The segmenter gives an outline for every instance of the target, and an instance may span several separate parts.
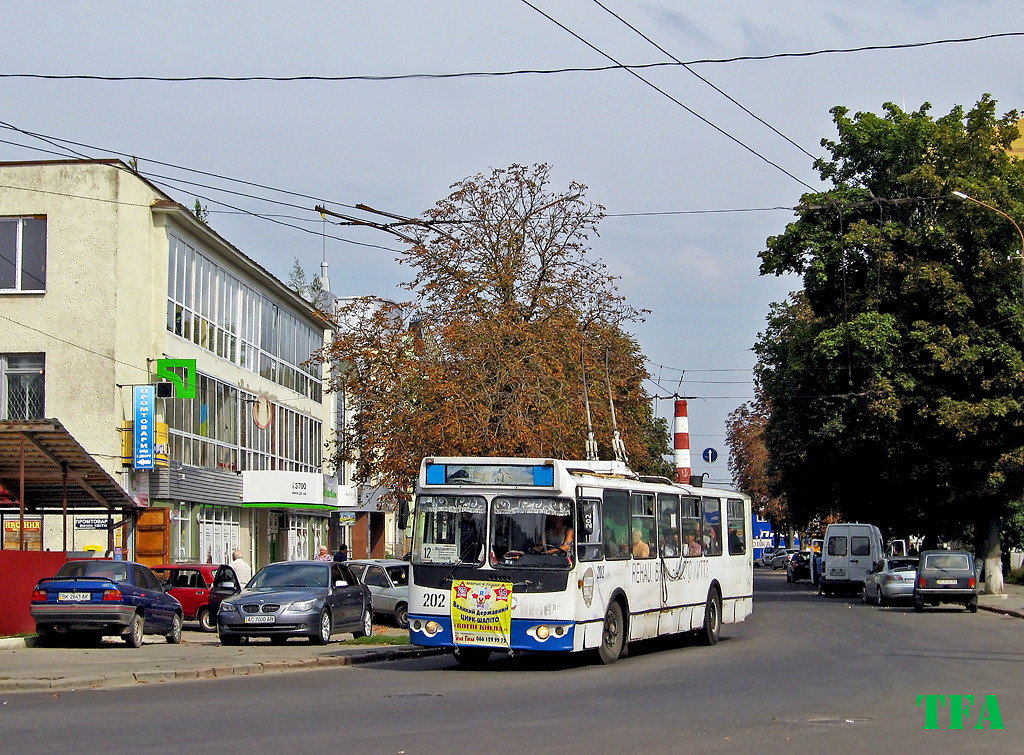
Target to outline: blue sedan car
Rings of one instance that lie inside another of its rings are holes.
[[[37,633],[43,644],[59,636],[97,644],[102,636],[121,636],[129,646],[138,647],[142,645],[144,634],[161,634],[171,644],[180,643],[183,619],[182,606],[175,598],[166,593],[161,583],[147,566],[132,562],[93,559],[69,561],[60,568],[55,577],[40,580],[33,591],[30,611],[36,623]]]

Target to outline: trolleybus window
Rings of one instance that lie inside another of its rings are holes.
[[[655,496],[651,493],[635,493],[631,495],[632,527],[631,551],[634,558],[643,559],[657,557],[655,522]]]
[[[626,491],[618,490],[606,490],[604,495],[603,510],[603,520],[605,555],[608,560],[621,560],[629,558],[629,545],[630,535],[628,514],[629,504],[629,496]]]
[[[728,546],[730,555],[741,555],[745,553],[745,539],[746,519],[744,511],[744,502],[740,499],[727,499],[728,513]]]
[[[703,497],[702,501],[704,528],[703,538],[705,551],[704,555],[715,556],[722,555],[720,498]]]
[[[578,546],[578,556],[581,561],[592,561],[601,560],[603,556],[603,544],[602,539],[603,529],[601,525],[600,506],[600,499],[581,499],[578,503],[578,530],[576,534],[576,539]]]
[[[486,502],[481,496],[420,495],[417,500],[417,535],[412,559],[414,563],[433,564],[451,564],[464,563],[479,564],[483,562]]]
[[[505,566],[538,566],[568,568],[572,565],[575,535],[571,502],[564,499],[525,497],[499,496],[492,501],[492,545],[493,563],[500,563]]]
[[[700,499],[689,497],[683,497],[680,501],[683,554],[687,557],[694,557],[703,555],[703,537],[700,513]]]
[[[658,493],[659,520],[658,529],[660,554],[664,557],[677,557],[682,555],[679,534],[679,495]]]

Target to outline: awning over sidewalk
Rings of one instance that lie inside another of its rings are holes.
[[[69,508],[103,508],[111,511],[138,508],[137,503],[92,457],[57,420],[53,419],[0,421],[0,493],[0,511],[19,510],[19,496],[24,488],[25,510],[35,512],[62,510],[65,505]]]

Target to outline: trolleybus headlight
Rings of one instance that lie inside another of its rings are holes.
[[[436,622],[431,620],[426,622],[423,628],[423,633],[429,637],[433,637],[434,636],[442,631],[441,625]]]

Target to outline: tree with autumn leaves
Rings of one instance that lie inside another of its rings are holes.
[[[669,474],[667,423],[653,416],[651,397],[641,387],[647,375],[639,345],[623,328],[643,316],[620,296],[604,264],[589,257],[588,239],[603,216],[603,208],[585,201],[585,187],[574,182],[561,192],[552,190],[549,165],[513,166],[466,178],[453,186],[452,193],[409,227],[408,246],[398,259],[415,273],[405,286],[413,298],[400,303],[370,298],[356,299],[337,314],[335,341],[321,355],[335,366],[332,389],[353,398],[355,409],[337,457],[355,462],[357,481],[376,483],[396,493],[411,490],[423,457],[444,455],[583,458],[587,427],[583,388],[585,368],[589,391],[591,415],[602,458],[612,458],[612,410],[606,385],[610,384],[616,418],[633,468],[655,474]]]

